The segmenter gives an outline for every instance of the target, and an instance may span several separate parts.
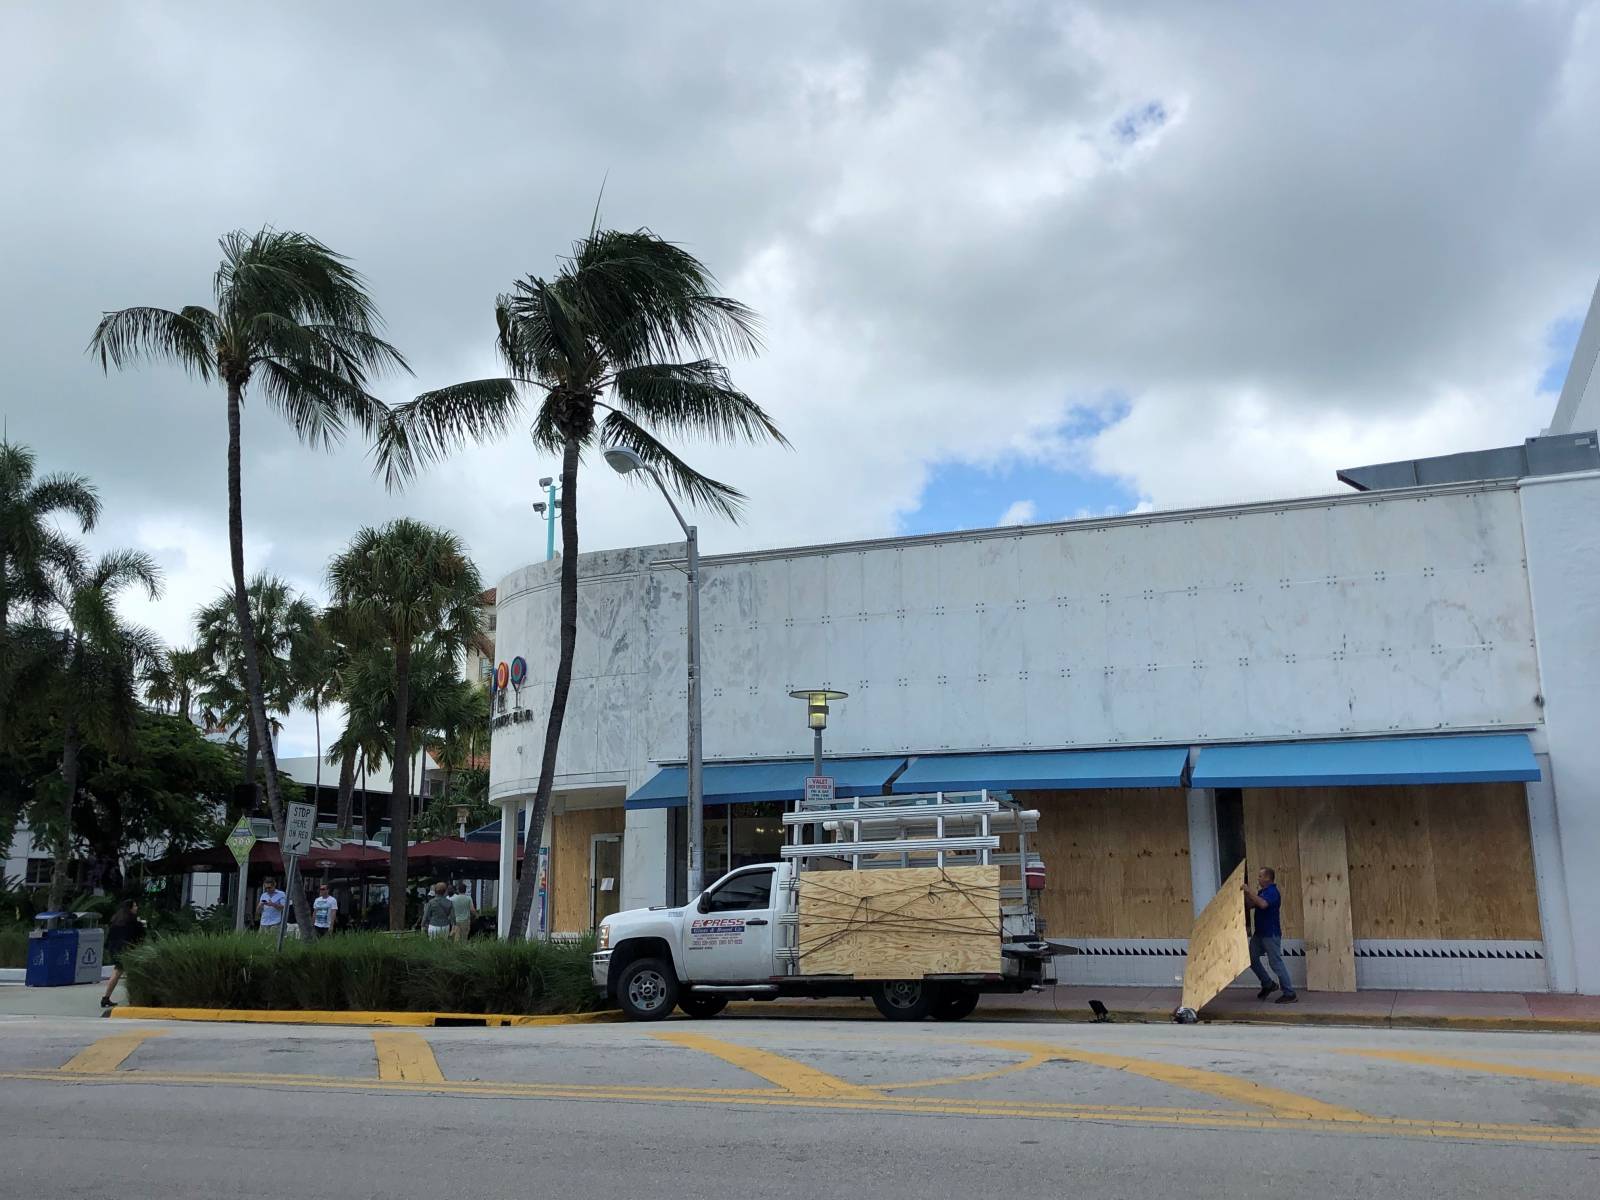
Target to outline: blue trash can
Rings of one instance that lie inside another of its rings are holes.
[[[79,930],[70,926],[74,918],[72,913],[44,913],[35,918],[39,927],[29,932],[25,985],[31,987],[71,986],[76,979],[79,944]]]

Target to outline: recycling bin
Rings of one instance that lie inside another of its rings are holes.
[[[74,931],[77,935],[75,958],[74,982],[78,984],[96,984],[101,982],[104,953],[105,930],[96,924],[86,926],[81,924]],[[93,914],[82,914],[89,917]]]
[[[80,931],[75,927],[73,913],[40,913],[35,919],[37,927],[29,932],[25,979],[26,987],[40,987],[71,985],[77,981],[79,940]]]

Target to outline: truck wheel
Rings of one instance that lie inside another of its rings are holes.
[[[618,981],[617,994],[619,1005],[626,1016],[636,1020],[657,1020],[669,1015],[678,999],[679,985],[671,965],[663,960],[652,958],[643,958],[630,963],[622,972]]]
[[[935,993],[931,1007],[933,1017],[938,1020],[954,1021],[963,1019],[970,1015],[978,1005],[980,994],[976,988],[959,985],[949,985]]]
[[[679,996],[677,1003],[680,1010],[688,1017],[698,1019],[708,1019],[716,1016],[724,1010],[729,1002],[727,996],[702,996],[691,994],[684,994]]]
[[[917,1021],[928,1017],[932,1004],[931,988],[920,980],[880,982],[873,985],[872,992],[873,1003],[884,1018],[893,1021]]]

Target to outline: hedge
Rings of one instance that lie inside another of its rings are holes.
[[[20,925],[0,927],[0,968],[20,968],[26,966],[28,927]]]
[[[341,934],[308,944],[287,940],[279,953],[271,938],[259,934],[191,935],[151,938],[124,954],[125,978],[131,1003],[140,1006],[277,1010],[404,1011],[530,1014],[582,1012],[604,1007],[590,979],[591,942],[560,944],[482,940],[464,944],[382,932]]]

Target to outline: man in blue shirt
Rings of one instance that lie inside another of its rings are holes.
[[[285,919],[288,898],[286,893],[277,888],[275,880],[269,877],[265,879],[258,903],[258,929],[262,932],[278,933],[278,927]]]
[[[1259,869],[1255,890],[1247,883],[1243,885],[1246,906],[1253,919],[1253,930],[1249,943],[1251,967],[1261,986],[1257,999],[1264,1000],[1277,990],[1282,992],[1276,1003],[1294,1003],[1297,997],[1281,955],[1280,893],[1275,883],[1275,872],[1270,866]],[[1260,960],[1265,955],[1273,976],[1263,970]]]

